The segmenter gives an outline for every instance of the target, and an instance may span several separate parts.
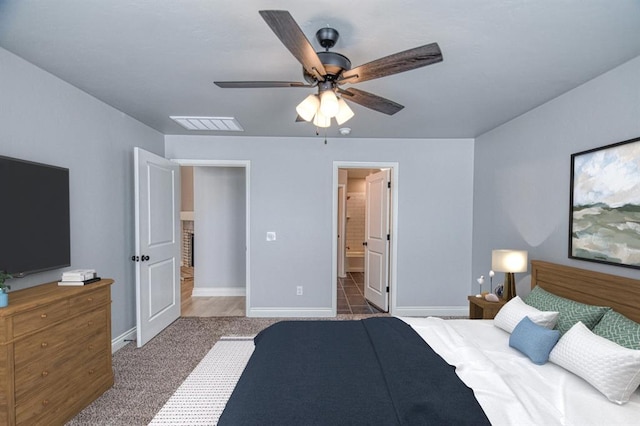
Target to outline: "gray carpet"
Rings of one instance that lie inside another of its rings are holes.
[[[222,336],[243,336],[252,335],[283,318],[257,319],[253,318],[233,317],[193,318],[180,318],[143,347],[139,349],[135,347],[135,343],[130,343],[113,355],[113,366],[115,377],[114,386],[75,417],[66,425],[75,426],[95,425],[124,426],[147,425],[189,374]],[[373,315],[338,315],[337,320],[358,319]]]

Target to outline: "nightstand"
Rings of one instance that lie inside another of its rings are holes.
[[[483,298],[479,298],[472,295],[473,296],[468,296],[469,304],[469,319],[493,319],[496,315],[500,309],[507,302],[500,298],[498,302],[493,302],[487,301]]]

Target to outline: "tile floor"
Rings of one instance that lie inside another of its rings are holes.
[[[378,313],[383,312],[374,306],[368,303],[364,296],[364,273],[358,272],[347,272],[346,278],[338,278],[337,314],[361,314]]]

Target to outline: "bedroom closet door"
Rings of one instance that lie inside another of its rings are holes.
[[[180,172],[178,164],[136,147],[134,151],[135,207],[135,253],[132,260],[136,262],[136,298],[137,346],[141,347],[180,316],[180,240],[179,235],[180,225],[179,221],[180,195]]]
[[[389,311],[389,265],[390,231],[389,222],[390,180],[390,170],[386,169],[366,177],[366,198],[364,260],[365,272],[364,295],[367,300],[385,312]]]

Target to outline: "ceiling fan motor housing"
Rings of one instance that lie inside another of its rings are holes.
[[[334,52],[324,51],[326,52],[316,52],[321,61],[324,66],[328,76],[332,76],[337,77],[343,70],[347,70],[351,69],[351,63],[349,59],[345,56],[341,54]]]
[[[333,47],[339,38],[339,34],[337,30],[329,27],[319,29],[316,33],[316,37],[319,43],[327,51],[316,52],[320,60],[325,68],[326,74],[325,78],[331,81],[333,81],[339,76],[342,71],[351,69],[351,61],[345,56],[335,52],[330,52],[329,49]],[[308,74],[305,72],[305,80],[312,82],[314,77],[309,75],[312,79],[312,81],[307,78]]]
[[[323,52],[316,52],[326,71],[325,79],[331,81],[335,81],[343,71],[351,69],[351,61],[345,56],[336,52],[325,51]],[[314,76],[310,74],[303,69],[303,75],[306,81],[311,84],[315,84],[318,80]]]

